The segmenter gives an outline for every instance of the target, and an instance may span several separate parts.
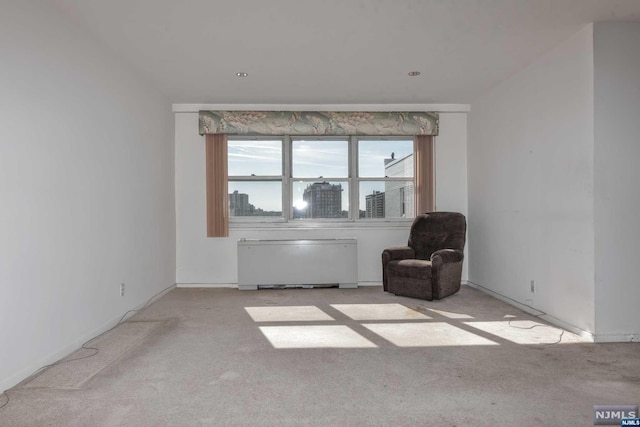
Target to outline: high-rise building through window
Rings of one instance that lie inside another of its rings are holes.
[[[384,214],[388,217],[397,217],[401,218],[413,215],[414,207],[414,185],[412,181],[385,181],[384,204]],[[385,175],[388,177],[398,177],[413,176],[414,170],[414,158],[413,153],[400,158],[397,158],[385,159]]]
[[[240,193],[237,190],[230,194],[229,195],[229,208],[230,216],[250,216],[254,213],[255,206],[249,203],[249,198],[248,194]]]
[[[374,189],[373,193],[366,196],[366,207],[365,218],[385,218],[385,192],[381,191],[375,191]]]
[[[342,205],[342,193],[343,189],[341,184],[333,184],[326,182],[317,182],[307,186],[303,194],[303,199],[306,204],[306,218],[343,218]]]

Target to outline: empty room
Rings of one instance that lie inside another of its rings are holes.
[[[640,0],[272,0],[0,0],[0,426],[394,425],[456,426],[533,426],[638,425],[640,399],[640,287],[635,268],[639,240],[640,122]]]

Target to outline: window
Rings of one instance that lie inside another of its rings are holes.
[[[416,194],[414,187],[414,141],[405,137],[382,138],[378,137],[336,137],[308,138],[283,136],[282,138],[264,137],[253,138],[243,137],[228,137],[228,202],[229,216],[232,222],[258,221],[262,222],[285,221],[303,222],[312,220],[329,221],[369,221],[413,218]]]
[[[410,218],[414,216],[414,167],[413,140],[365,139],[359,137],[357,146],[358,151],[359,209],[359,218],[373,219],[378,218]]]
[[[292,151],[292,219],[344,219],[349,218],[349,144],[348,139],[336,140],[317,140],[295,139],[291,141]]]
[[[230,218],[245,217],[263,217],[283,218],[283,213],[282,189],[283,185],[283,141],[266,139],[256,140],[241,139],[243,140],[228,139],[228,184],[229,198],[228,202]]]

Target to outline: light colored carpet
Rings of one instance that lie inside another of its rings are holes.
[[[21,385],[22,388],[52,388],[67,389],[80,388],[85,383],[136,345],[145,337],[159,327],[162,322],[138,322],[130,321],[121,324],[85,346],[85,347],[74,352],[52,367],[48,368]]]
[[[459,293],[441,301],[430,302],[392,296],[375,287],[350,290],[330,289],[307,289],[240,291],[233,289],[175,289],[134,317],[136,321],[166,321],[77,389],[20,388],[9,391],[10,403],[0,411],[0,426],[299,426],[303,425],[334,426],[585,426],[593,424],[593,405],[636,405],[640,399],[640,344],[592,344],[464,285]]]

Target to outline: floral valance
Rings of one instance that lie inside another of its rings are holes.
[[[438,135],[438,113],[434,112],[326,112],[304,111],[199,111],[199,134],[260,135],[292,135],[297,136],[320,135],[356,135],[391,136]]]

